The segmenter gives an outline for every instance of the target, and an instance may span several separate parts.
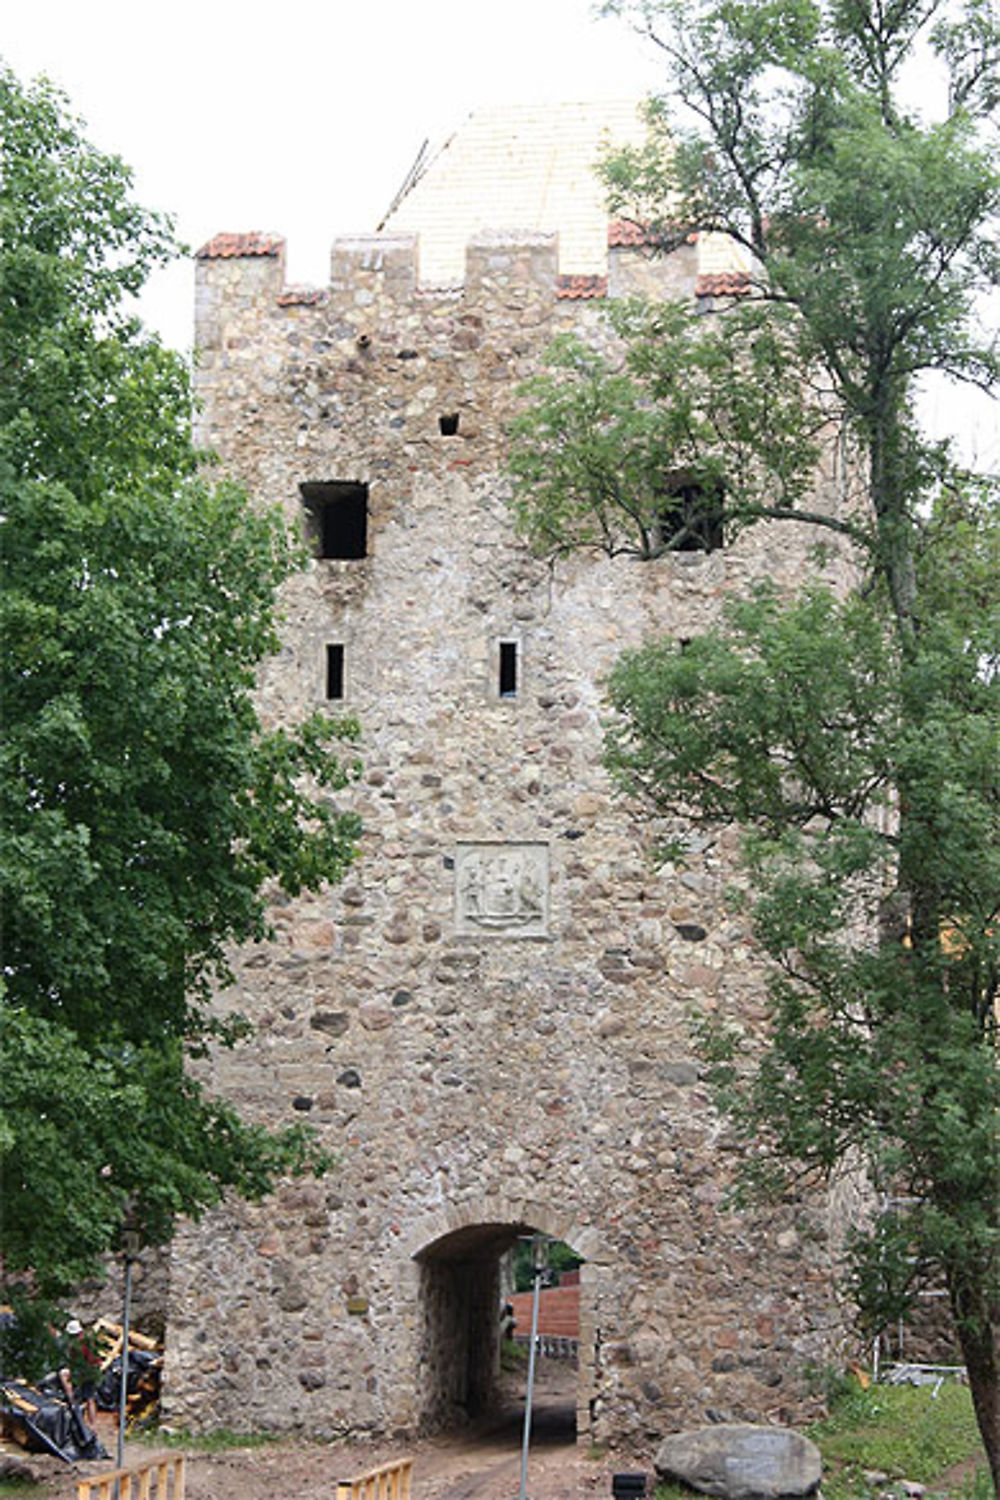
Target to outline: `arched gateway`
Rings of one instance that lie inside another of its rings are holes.
[[[716,618],[722,600],[760,576],[789,587],[815,566],[802,533],[754,527],[732,542],[657,560],[572,558],[552,572],[514,537],[505,501],[505,427],[553,335],[571,329],[603,341],[600,299],[634,290],[693,297],[703,292],[695,245],[655,263],[626,235],[613,235],[606,278],[561,265],[552,235],[489,235],[469,244],[463,287],[420,287],[416,240],[388,234],[334,244],[329,288],[307,293],[284,286],[282,242],[258,235],[220,237],[199,254],[197,373],[205,441],[263,503],[278,504],[311,541],[315,560],[285,593],[284,649],[260,682],[265,720],[293,719],[319,704],[360,718],[363,777],[350,794],[366,829],[358,861],[343,886],[273,908],[274,937],[235,956],[239,1003],[257,1025],[255,1041],[210,1060],[207,1080],[253,1118],[311,1123],[337,1163],[323,1182],[289,1185],[262,1206],[233,1205],[180,1232],[173,1257],[165,1396],[170,1417],[197,1426],[395,1432],[443,1423],[487,1399],[495,1365],[499,1257],[521,1231],[542,1230],[584,1255],[577,1434],[597,1440],[656,1434],[691,1421],[795,1415],[805,1366],[826,1360],[839,1329],[815,1205],[793,1204],[773,1221],[729,1214],[722,1195],[732,1162],[691,1051],[690,1007],[719,1009],[751,1033],[760,1014],[761,974],[742,918],[726,904],[732,849],[691,835],[686,866],[655,868],[649,830],[613,797],[601,761],[602,680],[621,651],[654,635],[694,636]],[[835,475],[811,503],[837,505]]]
[[[576,1432],[590,1434],[596,1397],[592,1297],[600,1266],[589,1261],[599,1253],[599,1235],[543,1204],[492,1200],[463,1205],[461,1210],[436,1215],[427,1227],[432,1236],[416,1249],[419,1344],[419,1424],[424,1431],[487,1410],[495,1402],[499,1357],[501,1286],[500,1261],[523,1235],[542,1234],[571,1245],[586,1262],[581,1268],[580,1349],[577,1367]]]

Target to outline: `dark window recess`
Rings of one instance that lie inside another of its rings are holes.
[[[331,700],[339,700],[344,698],[344,646],[340,644],[328,644],[326,648],[326,699]]]
[[[439,415],[439,431],[442,436],[452,436],[457,435],[459,429],[460,413],[452,413]]]
[[[711,552],[724,546],[723,510],[723,494],[719,487],[692,481],[682,481],[670,485],[658,513],[660,540],[665,549],[685,552],[700,551]]]
[[[499,646],[499,696],[504,697],[516,697],[518,688],[518,674],[517,643],[512,641],[502,641]]]
[[[322,558],[349,560],[364,558],[367,552],[368,488],[366,484],[350,482],[302,483],[300,489],[307,518],[307,533],[315,546],[317,555]]]

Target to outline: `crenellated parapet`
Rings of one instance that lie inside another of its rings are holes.
[[[538,312],[558,302],[591,302],[638,293],[694,297],[699,291],[699,247],[693,242],[668,256],[655,254],[639,232],[628,234],[611,225],[606,266],[592,272],[560,274],[557,234],[515,229],[478,233],[467,242],[463,282],[449,287],[420,284],[418,235],[383,233],[337,237],[331,248],[329,284],[324,288],[287,285],[285,279],[285,241],[277,235],[254,233],[217,235],[196,253],[196,343],[204,351],[238,346],[252,323],[288,309],[325,307],[333,317],[357,324],[381,315],[403,312],[437,301],[459,300],[489,316],[490,310]]]

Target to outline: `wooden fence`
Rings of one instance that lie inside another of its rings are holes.
[[[158,1458],[141,1465],[109,1471],[77,1482],[77,1500],[122,1500],[184,1500],[185,1486],[185,1455],[178,1455],[165,1458]]]
[[[410,1500],[410,1494],[413,1460],[408,1457],[393,1462],[384,1464],[350,1480],[337,1482],[335,1500]]]

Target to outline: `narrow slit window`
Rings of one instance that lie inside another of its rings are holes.
[[[306,527],[317,556],[326,559],[354,560],[367,557],[368,485],[363,483],[338,481],[325,483],[311,482],[299,485],[306,514]]]
[[[458,434],[460,417],[458,412],[439,415],[439,431],[442,436],[453,436]]]
[[[340,700],[344,698],[344,644],[337,643],[326,645],[326,699],[331,700]]]
[[[505,698],[511,698],[516,697],[518,689],[518,647],[515,641],[500,641],[499,646],[499,676],[498,680],[499,696]]]

